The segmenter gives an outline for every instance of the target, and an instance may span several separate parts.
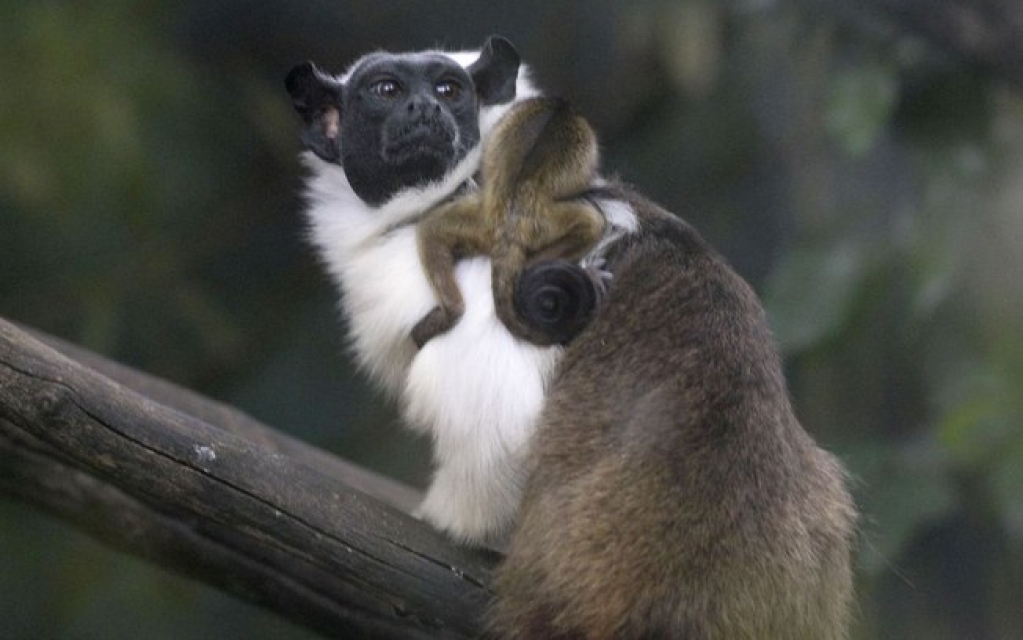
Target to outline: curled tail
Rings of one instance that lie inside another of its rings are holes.
[[[598,291],[591,274],[577,264],[566,260],[541,260],[521,270],[499,272],[499,261],[494,260],[494,293],[497,315],[513,335],[538,345],[567,344],[584,328],[591,318],[599,302]]]

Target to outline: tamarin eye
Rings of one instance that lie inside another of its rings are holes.
[[[437,96],[445,100],[456,100],[460,95],[462,90],[461,85],[453,81],[442,81],[436,84],[435,89]]]
[[[398,96],[401,92],[401,88],[398,83],[392,80],[382,80],[371,85],[370,90],[377,96],[388,99],[392,99]]]

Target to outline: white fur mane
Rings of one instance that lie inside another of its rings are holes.
[[[435,474],[418,513],[435,526],[464,541],[479,543],[498,541],[510,528],[517,510],[526,467],[527,446],[543,405],[546,388],[561,357],[560,347],[543,348],[515,339],[496,318],[491,290],[489,258],[479,257],[463,260],[456,265],[456,277],[466,303],[466,313],[450,331],[436,337],[417,352],[410,338],[411,329],[436,303],[419,261],[415,226],[409,222],[460,187],[479,169],[480,148],[478,144],[445,178],[424,187],[404,190],[380,207],[372,208],[354,194],[342,168],[308,153],[304,157],[311,174],[307,186],[310,237],[341,294],[342,310],[348,322],[351,349],[360,368],[402,403],[404,418],[412,428],[430,434],[434,442]],[[484,108],[479,118],[482,140],[511,104]],[[519,71],[516,100],[540,95],[523,66]],[[477,52],[440,52],[466,67],[479,57]]]

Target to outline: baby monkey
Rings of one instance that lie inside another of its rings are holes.
[[[489,255],[492,260],[492,287],[497,316],[513,335],[538,345],[566,343],[586,323],[603,291],[605,274],[597,269],[583,269],[576,264],[595,246],[603,234],[607,222],[601,212],[583,197],[596,180],[599,157],[596,136],[587,122],[564,99],[545,97],[519,101],[499,122],[484,145],[481,171],[483,184],[481,190],[437,206],[418,226],[418,244],[422,265],[439,304],[412,329],[412,338],[420,348],[433,337],[451,329],[465,311],[464,301],[453,273],[456,260],[475,255]],[[550,268],[567,284],[559,294],[541,293],[539,306],[530,306],[516,286],[523,268],[540,260],[555,260]]]

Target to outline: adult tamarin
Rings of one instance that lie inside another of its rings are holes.
[[[344,142],[346,116],[364,90],[381,99],[393,94],[387,81],[412,81],[424,91],[447,93],[453,80],[481,89],[479,95],[508,100],[507,79],[519,60],[500,40],[457,62],[469,72],[469,82],[438,53],[366,56],[341,78],[328,77],[305,65],[295,69],[288,88],[307,126],[304,138],[311,150],[310,213],[315,241],[344,294],[357,356],[369,373],[405,399],[406,417],[434,435],[439,466],[421,513],[457,538],[479,543],[502,535],[515,522],[522,478],[529,476],[520,516],[496,576],[491,628],[504,637],[639,638],[843,638],[851,592],[850,543],[855,515],[838,462],[816,446],[795,420],[764,313],[751,290],[691,228],[625,187],[594,188],[587,199],[603,212],[610,230],[594,252],[614,275],[606,298],[591,323],[566,347],[541,348],[510,337],[492,314],[489,264],[479,258],[461,261],[456,269],[467,304],[465,318],[417,352],[408,337],[411,328],[435,304],[417,258],[415,228],[421,213],[455,192],[476,171],[478,146],[452,146],[442,165],[414,155],[406,177],[390,183],[385,175],[346,176],[349,154],[361,144]],[[516,296],[527,299],[563,268],[540,261],[521,275]],[[417,137],[434,129],[428,117],[417,127],[395,130]],[[476,143],[471,121],[461,119],[471,145]],[[370,75],[382,67],[399,75]],[[417,147],[427,155],[446,147]]]
[[[680,638],[688,640],[828,640],[845,638],[852,591],[851,552],[855,514],[840,462],[817,446],[796,420],[766,316],[753,291],[691,227],[623,186],[604,189],[603,197],[629,206],[639,227],[607,249],[607,268],[614,274],[605,300],[589,325],[570,343],[552,385],[530,450],[531,471],[507,554],[496,573],[491,628],[502,638]]]
[[[556,347],[544,349],[515,340],[495,317],[491,295],[489,261],[483,258],[460,261],[456,274],[467,301],[466,318],[456,327],[418,350],[409,336],[413,326],[436,305],[416,248],[416,226],[428,210],[457,193],[474,188],[473,176],[479,171],[481,141],[514,101],[536,94],[512,45],[502,38],[492,36],[479,51],[453,52],[435,50],[404,53],[375,52],[359,58],[340,76],[325,73],[309,62],[295,66],[286,79],[287,89],[304,124],[302,134],[310,174],[307,185],[309,235],[339,290],[353,354],[363,372],[402,402],[403,416],[411,427],[433,437],[435,466],[433,478],[417,514],[460,541],[482,544],[498,540],[506,534],[516,513],[522,481],[522,455],[543,402],[543,391],[561,350]]]

